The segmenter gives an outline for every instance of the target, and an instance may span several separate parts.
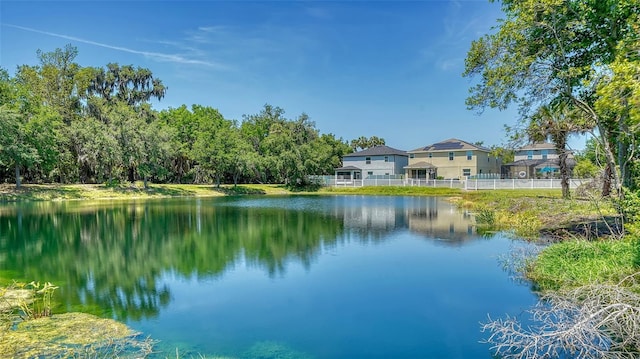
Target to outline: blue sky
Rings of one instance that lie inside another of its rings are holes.
[[[465,56],[472,40],[488,32],[501,16],[500,5],[487,0],[467,1],[184,1],[19,1],[3,0],[0,4],[0,65],[12,73],[19,64],[37,65],[36,50],[51,51],[70,43],[79,49],[76,61],[83,66],[103,66],[110,62],[146,67],[168,87],[166,98],[153,105],[157,109],[195,104],[215,107],[227,118],[241,121],[244,114],[257,114],[266,103],[283,108],[288,119],[306,112],[322,133],[331,133],[346,140],[364,136],[381,136],[390,147],[409,150],[453,137],[472,142],[483,141],[486,146],[504,144],[504,124],[513,125],[518,117],[515,108],[505,111],[487,110],[481,115],[466,109],[464,102],[473,80],[462,77]]]

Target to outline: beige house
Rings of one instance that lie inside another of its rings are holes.
[[[470,177],[477,178],[500,178],[501,159],[491,156],[490,149],[463,141],[458,139],[453,138],[424,147],[409,151],[409,164],[405,167],[406,178],[413,179],[435,179],[439,178],[448,179],[462,179]]]

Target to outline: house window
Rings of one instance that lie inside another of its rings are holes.
[[[373,172],[372,171],[368,171],[370,172],[367,172],[368,177],[369,176],[373,176]]]
[[[472,160],[473,155],[473,151],[468,151],[466,152],[467,160]]]
[[[433,154],[432,153],[428,153],[428,158],[432,158],[433,156]]]
[[[528,151],[527,152],[527,159],[529,160],[533,159],[533,152],[534,151],[530,150]]]
[[[463,169],[463,176],[467,177],[471,175],[471,169]]]
[[[409,153],[409,158],[414,158],[415,156],[415,154],[411,153],[410,155]]]
[[[389,157],[388,156],[384,156],[384,162],[389,162]]]
[[[545,160],[548,158],[548,150],[543,150],[541,151],[542,155],[542,159]]]
[[[388,176],[389,175],[388,171],[386,174],[385,172],[385,176]]]
[[[366,157],[365,160],[366,164],[371,164],[371,157]]]
[[[452,161],[454,160],[454,152],[449,152],[449,160]]]

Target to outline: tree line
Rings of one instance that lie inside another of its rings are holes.
[[[151,101],[163,99],[168,88],[146,68],[110,63],[103,67],[82,67],[74,61],[79,51],[73,45],[50,52],[37,51],[39,65],[19,65],[13,77],[6,69],[0,68],[0,182],[15,182],[19,188],[23,180],[33,183],[107,183],[112,184],[142,180],[147,187],[148,181],[178,183],[283,183],[293,186],[305,185],[309,175],[333,174],[336,167],[340,167],[342,156],[358,149],[383,144],[385,139],[360,137],[349,142],[332,134],[321,134],[305,112],[294,118],[286,118],[284,109],[266,104],[258,114],[244,115],[241,121],[227,119],[215,108],[199,105],[183,106],[157,111],[152,108]]]

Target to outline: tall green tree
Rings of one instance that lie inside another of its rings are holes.
[[[199,121],[194,113],[188,109],[185,104],[177,108],[171,108],[160,112],[158,121],[163,128],[170,136],[170,145],[173,150],[171,160],[170,158],[171,180],[181,183],[186,180],[192,179],[195,162],[192,151],[198,132]]]
[[[233,122],[233,125],[228,127],[225,132],[224,135],[229,145],[227,148],[229,162],[227,170],[231,176],[235,187],[237,185],[240,177],[246,175],[249,171],[249,166],[252,162],[254,154],[249,144],[242,136],[237,123]]]
[[[137,174],[144,180],[144,188],[147,189],[149,180],[154,179],[160,181],[166,180],[169,176],[171,168],[171,161],[174,156],[175,151],[172,147],[170,134],[157,120],[145,125],[139,129],[139,134],[142,147],[140,160],[137,169]]]
[[[284,116],[285,110],[279,107],[275,107],[269,104],[265,104],[263,108],[258,114],[250,115],[244,115],[241,127],[241,135],[250,146],[253,153],[249,157],[251,161],[248,166],[253,173],[253,178],[257,181],[263,183],[278,182],[282,179],[277,178],[277,167],[280,159],[273,157],[277,155],[277,151],[273,151],[274,138],[280,130],[284,127],[281,125],[287,121]],[[279,124],[278,128],[274,127],[275,124]],[[267,141],[268,136],[272,137]]]
[[[60,114],[52,107],[46,107],[41,105],[26,83],[18,78],[11,78],[5,70],[0,70],[0,98],[3,108],[2,123],[0,129],[2,140],[0,161],[6,167],[13,167],[17,187],[21,187],[21,180],[23,175],[42,180],[50,180],[52,171],[59,161],[59,143],[61,135],[61,127]]]
[[[0,106],[0,164],[8,168],[14,167],[16,188],[21,188],[21,168],[29,168],[41,160],[31,138],[27,135],[29,134],[25,127],[25,122],[19,113],[4,106]]]
[[[636,27],[640,5],[636,0],[525,0],[502,0],[502,9],[506,17],[500,21],[495,31],[473,42],[466,58],[464,76],[480,76],[480,82],[471,88],[467,103],[470,108],[481,110],[487,107],[503,109],[513,104],[517,104],[526,118],[539,107],[558,100],[570,102],[590,117],[595,126],[607,158],[607,166],[614,170],[612,174],[617,195],[622,195],[620,177],[615,168],[617,161],[612,143],[621,129],[608,115],[599,112],[595,105],[596,91],[605,70],[612,70],[611,64],[619,54],[620,45],[637,36]]]
[[[610,133],[615,135],[614,140],[618,143],[617,150],[618,160],[622,185],[635,190],[639,187],[640,178],[640,153],[639,155],[640,145],[637,140],[640,135],[640,49],[640,21],[638,21],[640,14],[636,13],[635,20],[630,22],[630,26],[636,35],[624,38],[617,46],[616,56],[599,80],[596,92],[595,108],[598,113],[607,115],[608,120],[607,124],[614,130]]]
[[[198,163],[198,179],[201,181],[215,180],[217,186],[219,186],[223,177],[231,167],[231,149],[234,144],[233,139],[230,134],[233,130],[233,122],[225,119],[217,110],[210,107],[194,106],[194,113],[199,120],[197,137],[193,146],[193,157]]]
[[[38,112],[34,114],[24,126],[24,130],[26,135],[30,140],[38,155],[38,160],[24,173],[33,181],[38,182],[45,181],[49,182],[61,179],[61,175],[65,170],[63,167],[64,159],[60,156],[69,152],[65,148],[68,137],[64,132],[65,126],[60,114],[52,109],[47,107],[42,107]]]
[[[95,97],[101,98],[108,102],[123,102],[130,106],[132,106],[147,102],[153,98],[160,100],[164,97],[167,89],[160,79],[154,77],[152,73],[149,69],[139,67],[135,68],[131,65],[125,65],[121,66],[116,63],[110,63],[104,68],[87,68],[83,75],[85,79],[83,82],[83,95],[88,98]]]
[[[585,132],[594,126],[586,119],[582,112],[578,111],[565,102],[558,102],[548,106],[542,106],[538,110],[531,118],[527,129],[527,133],[530,139],[535,142],[541,142],[550,139],[554,145],[558,158],[560,171],[562,194],[563,198],[570,198],[570,190],[569,183],[571,175],[568,166],[567,160],[570,152],[567,147],[568,140],[570,135]]]
[[[340,138],[336,138],[334,134],[322,134],[317,140],[312,143],[313,147],[312,154],[306,159],[310,174],[323,175],[333,175],[335,168],[342,167],[342,158],[344,155],[352,152],[351,146]]]
[[[40,64],[35,66],[22,65],[18,67],[16,78],[28,92],[23,96],[22,101],[33,101],[30,105],[35,107],[44,106],[58,113],[64,122],[68,124],[79,116],[81,109],[81,103],[77,86],[76,77],[81,68],[75,61],[78,53],[77,48],[71,45],[67,45],[62,49],[58,48],[50,52],[45,52],[37,49],[37,54]],[[25,103],[22,108],[27,111],[29,104]]]
[[[123,176],[122,171],[123,167],[121,162],[123,157],[119,144],[114,132],[103,122],[92,117],[88,117],[82,121],[76,121],[72,123],[69,129],[71,136],[71,140],[70,144],[76,154],[79,181],[83,183],[90,182],[96,182],[101,183],[108,180],[119,180]]]
[[[78,91],[78,75],[82,69],[75,61],[78,52],[76,47],[68,45],[62,49],[58,48],[51,52],[37,51],[39,64],[34,66],[23,65],[18,67],[16,71],[16,80],[19,90],[18,100],[19,104],[16,108],[28,122],[34,122],[30,127],[34,128],[39,127],[36,141],[39,151],[44,151],[44,144],[48,145],[47,150],[42,153],[42,162],[29,170],[27,174],[37,180],[56,180],[60,182],[78,181],[76,155],[72,151],[70,145],[70,132],[63,129],[80,119],[82,115],[82,103]],[[55,161],[53,168],[49,165]]]

